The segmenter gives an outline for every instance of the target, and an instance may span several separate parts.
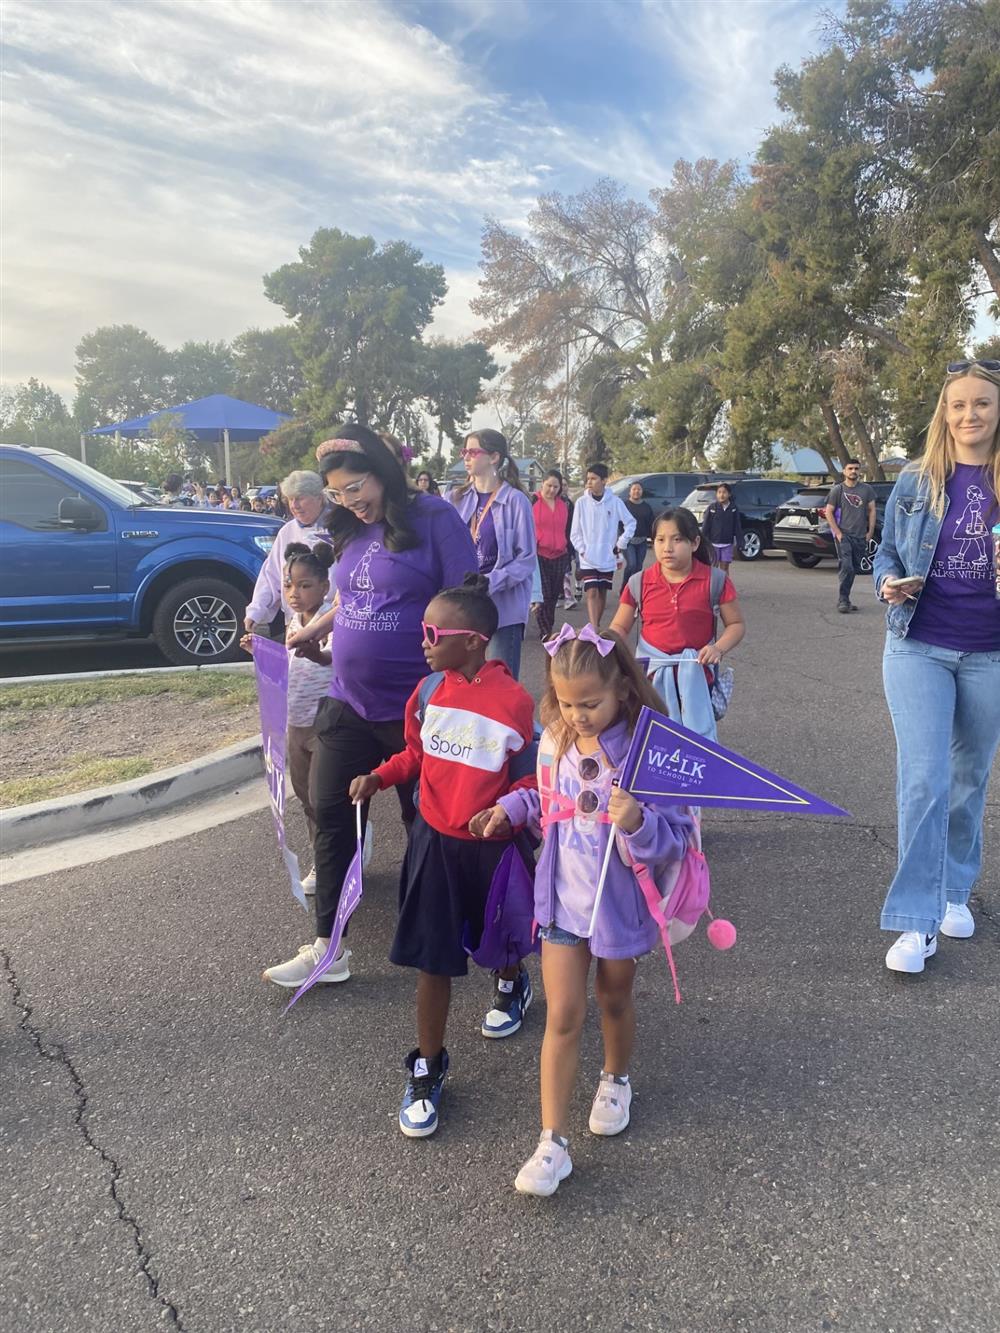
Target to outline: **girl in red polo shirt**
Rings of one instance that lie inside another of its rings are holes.
[[[735,588],[727,575],[718,604],[723,632],[715,638],[716,624],[710,592],[711,560],[693,513],[680,507],[664,510],[653,523],[652,538],[655,562],[642,573],[641,599],[637,600],[627,585],[610,628],[626,638],[641,615],[641,635],[648,647],[666,656],[676,657],[688,649],[695,650],[710,683],[715,665],[744,638],[745,624]]]

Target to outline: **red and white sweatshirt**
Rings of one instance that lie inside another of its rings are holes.
[[[487,662],[471,683],[460,672],[448,670],[426,705],[422,724],[418,717],[419,685],[407,701],[404,717],[405,748],[374,770],[383,789],[419,777],[419,810],[425,821],[439,833],[458,839],[473,840],[467,826],[474,815],[496,803],[499,797],[519,788],[538,788],[534,772],[511,783],[509,772],[510,758],[524,749],[533,739],[534,700],[513,678],[505,664],[497,660]]]

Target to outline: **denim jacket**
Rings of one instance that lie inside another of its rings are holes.
[[[902,472],[887,501],[880,544],[872,566],[875,595],[881,598],[881,587],[885,578],[916,577],[927,578],[933,560],[949,502],[947,493],[944,497],[944,507],[940,516],[933,512],[928,484],[919,478],[916,468],[912,466]],[[903,604],[888,606],[886,621],[890,633],[897,638],[905,638],[919,597],[910,599]]]
[[[490,594],[499,611],[499,626],[526,624],[533,577],[537,566],[534,516],[531,502],[525,494],[505,482],[499,487],[491,511],[496,534],[498,554],[495,568],[487,574]],[[477,494],[472,487],[463,494],[457,496],[453,490],[446,498],[454,505],[465,522],[470,523],[476,510]]]

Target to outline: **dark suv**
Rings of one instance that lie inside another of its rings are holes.
[[[798,484],[794,482],[748,477],[727,482],[741,517],[743,534],[738,555],[745,560],[755,560],[761,558],[765,550],[774,546],[773,528],[779,506],[799,490]],[[709,485],[700,485],[683,500],[683,505],[694,513],[700,523],[708,506],[716,499],[715,487],[726,478],[721,477]]]
[[[799,568],[812,568],[825,558],[836,559],[837,553],[831,531],[824,512],[831,485],[801,487],[780,507],[774,530],[774,545],[785,553],[787,559]],[[876,495],[876,521],[874,539],[880,542],[885,506],[894,484],[889,482],[870,483]],[[864,572],[870,572],[871,559],[861,561]]]
[[[715,484],[737,474],[717,474],[706,472],[661,472],[657,473],[630,475],[615,481],[609,486],[613,493],[627,501],[630,487],[636,482],[643,486],[643,500],[648,502],[656,515],[666,508],[682,505],[693,487],[708,483]]]

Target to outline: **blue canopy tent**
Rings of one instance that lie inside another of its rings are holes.
[[[123,422],[90,430],[89,435],[139,436],[148,432],[152,424],[165,417],[178,417],[182,428],[200,439],[224,444],[225,478],[230,483],[230,442],[258,440],[289,419],[287,415],[222,394],[214,394],[191,402],[168,408]]]

